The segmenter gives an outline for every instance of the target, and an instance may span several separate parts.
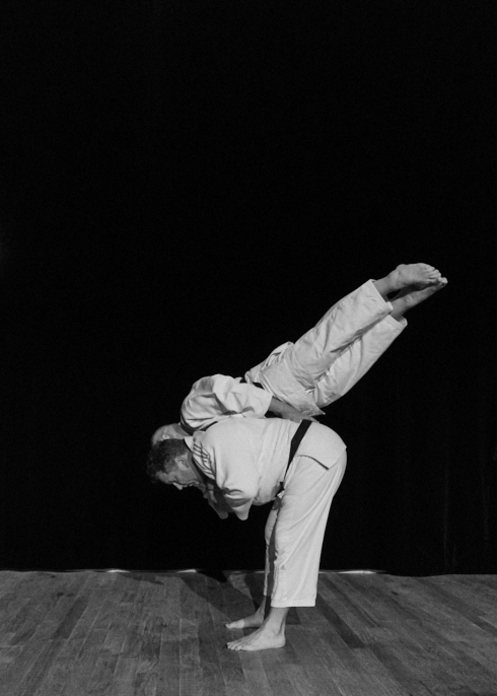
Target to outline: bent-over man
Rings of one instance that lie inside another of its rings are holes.
[[[315,606],[320,558],[324,534],[332,500],[341,482],[346,467],[346,446],[340,437],[328,427],[307,420],[299,424],[285,419],[262,419],[231,417],[183,439],[169,439],[157,442],[149,455],[147,469],[151,478],[180,489],[193,486],[201,489],[222,518],[233,512],[240,520],[247,520],[251,506],[274,502],[265,528],[266,550],[264,601],[254,614],[244,619],[227,624],[228,628],[254,627],[257,631],[227,644],[230,649],[251,651],[282,647],[285,643],[285,624],[289,607]]]

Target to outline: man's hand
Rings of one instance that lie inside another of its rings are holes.
[[[215,484],[209,482],[203,496],[221,519],[227,519],[228,515],[233,512],[229,505],[225,501],[221,491]]]
[[[277,415],[294,422],[300,422],[303,420],[317,421],[314,417],[305,415],[303,414],[295,408],[273,397],[272,397],[269,409],[268,410]]]

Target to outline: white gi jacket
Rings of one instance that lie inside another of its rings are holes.
[[[240,417],[234,416],[217,423],[204,432],[198,431],[184,441],[192,452],[195,463],[203,474],[214,481],[221,490],[226,501],[240,519],[247,519],[250,507],[254,505],[262,505],[274,499],[285,476],[289,455],[291,440],[300,424],[282,419],[268,419]],[[346,449],[345,443],[334,431],[318,423],[312,423],[297,450],[298,454],[312,458],[327,469],[333,466]]]

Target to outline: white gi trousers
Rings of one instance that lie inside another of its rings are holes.
[[[266,556],[264,590],[264,595],[270,598],[272,607],[315,606],[318,577],[322,546],[330,508],[333,498],[342,480],[346,465],[346,450],[335,463],[328,469],[312,457],[296,454],[290,466],[286,477],[284,489],[276,498],[266,524],[265,532],[266,544]]]
[[[286,343],[274,350],[268,358],[245,374],[247,382],[259,382],[275,397],[296,407],[306,415],[322,415],[321,407],[325,407],[348,392],[369,369],[405,328],[408,322],[403,318],[399,321],[390,316],[392,304],[382,298],[373,281],[369,280],[330,308],[315,326],[307,332],[295,343]]]

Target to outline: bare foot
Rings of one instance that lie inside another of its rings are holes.
[[[430,297],[436,292],[444,288],[448,282],[446,278],[440,278],[439,280],[431,284],[421,288],[414,286],[409,286],[403,289],[393,298],[392,303],[393,309],[392,316],[397,317],[401,316],[409,309],[419,304]]]
[[[284,632],[280,632],[276,633],[271,630],[265,624],[251,634],[242,638],[227,643],[228,649],[236,651],[255,651],[267,649],[275,649],[284,647],[286,641]]]
[[[383,278],[374,281],[374,285],[382,297],[387,301],[389,295],[394,292],[410,286],[425,287],[436,282],[441,279],[441,275],[439,271],[432,266],[422,263],[416,264],[401,264],[393,271]]]
[[[264,620],[264,610],[261,604],[261,606],[254,614],[236,621],[225,624],[228,629],[259,628],[263,624]]]
[[[390,292],[401,289],[407,286],[414,286],[424,287],[440,280],[441,276],[440,272],[432,266],[422,263],[415,264],[401,264],[387,276],[391,288]]]

